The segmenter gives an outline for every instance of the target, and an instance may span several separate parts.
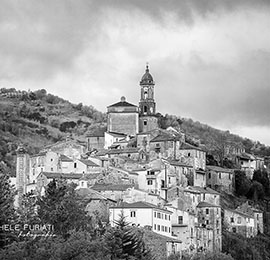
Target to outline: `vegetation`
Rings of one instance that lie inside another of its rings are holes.
[[[17,211],[17,219],[18,223],[26,224],[50,224],[54,226],[53,236],[20,237],[14,233],[11,232],[5,241],[1,240],[0,259],[11,260],[18,259],[32,260],[36,259],[79,260],[87,259],[100,260],[121,260],[128,259],[149,260],[153,259],[150,251],[144,242],[142,232],[139,228],[129,226],[122,215],[114,227],[107,227],[103,224],[93,226],[91,220],[85,210],[85,205],[77,195],[74,186],[61,181],[52,181],[46,188],[45,196],[39,199],[35,199],[31,193],[25,195],[22,201],[23,207]],[[6,175],[1,175],[0,183],[3,188],[0,190],[1,200],[1,223],[12,223],[11,220],[15,221],[16,217],[13,207],[13,203],[14,193],[12,193],[12,188],[8,185]]]
[[[270,237],[266,235],[260,234],[257,236],[253,238],[246,238],[239,234],[227,232],[225,231],[223,234],[223,243],[222,247],[224,252],[231,254],[232,257],[236,260],[252,260],[254,259],[259,260],[263,260],[270,259]]]
[[[14,200],[15,192],[14,188],[10,185],[9,181],[9,177],[7,173],[6,169],[1,163],[0,165],[0,217],[0,226],[6,225],[10,225],[14,223],[16,219],[15,211],[14,206]],[[12,241],[13,241],[13,237],[8,236],[7,237],[5,232],[1,227],[0,232],[0,248],[4,247],[4,246]]]
[[[240,196],[244,196],[256,202],[257,202],[264,199],[270,195],[269,192],[269,179],[267,171],[263,170],[256,170],[253,175],[253,179],[251,180],[247,177],[245,172],[240,170],[236,170],[235,173],[235,191],[236,195]]]

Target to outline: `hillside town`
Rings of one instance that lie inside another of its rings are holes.
[[[235,190],[235,170],[215,165],[206,165],[207,150],[205,145],[193,144],[187,141],[186,134],[179,129],[171,127],[164,129],[159,129],[155,98],[155,82],[147,64],[146,69],[139,83],[140,99],[138,105],[129,103],[124,96],[107,107],[107,129],[96,129],[88,133],[84,142],[75,141],[70,133],[66,139],[45,147],[36,154],[29,154],[25,147],[21,146],[17,149],[16,166],[16,178],[10,178],[17,188],[16,206],[19,207],[24,194],[31,192],[37,196],[44,196],[47,185],[52,181],[60,179],[77,185],[76,192],[89,201],[86,209],[88,214],[99,218],[113,226],[122,213],[130,224],[149,231],[166,249],[166,255],[201,252],[208,251],[217,252],[222,250],[222,233],[224,229],[234,233],[239,233],[246,237],[254,237],[260,233],[264,233],[264,221],[263,211],[246,202],[234,208],[230,207],[223,202],[222,194],[233,194]],[[264,158],[247,153],[243,147],[236,144],[232,144],[226,148],[226,153],[241,170],[245,171],[247,177],[252,179],[254,171],[264,169],[265,165]]]

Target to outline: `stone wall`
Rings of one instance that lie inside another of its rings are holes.
[[[108,113],[108,130],[109,132],[113,132],[122,133],[130,135],[136,135],[138,132],[138,113]]]

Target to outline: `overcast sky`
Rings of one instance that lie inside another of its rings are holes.
[[[92,105],[99,110],[105,112],[107,106],[119,101],[121,96],[125,96],[128,102],[138,104],[140,91],[139,82],[145,70],[145,63],[149,62],[150,71],[156,83],[155,96],[158,112],[172,114],[188,118],[256,140],[270,145],[270,0],[109,0],[45,0],[0,0],[0,87],[14,87],[18,89],[33,90],[44,88],[49,92],[69,100],[74,103],[81,102],[86,105]]]

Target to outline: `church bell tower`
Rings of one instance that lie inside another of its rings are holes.
[[[156,114],[156,104],[154,98],[154,89],[155,83],[152,76],[149,72],[149,67],[147,63],[145,72],[140,82],[141,94],[141,96],[139,104],[139,130],[140,132],[144,132],[152,130],[158,128],[158,124]]]

